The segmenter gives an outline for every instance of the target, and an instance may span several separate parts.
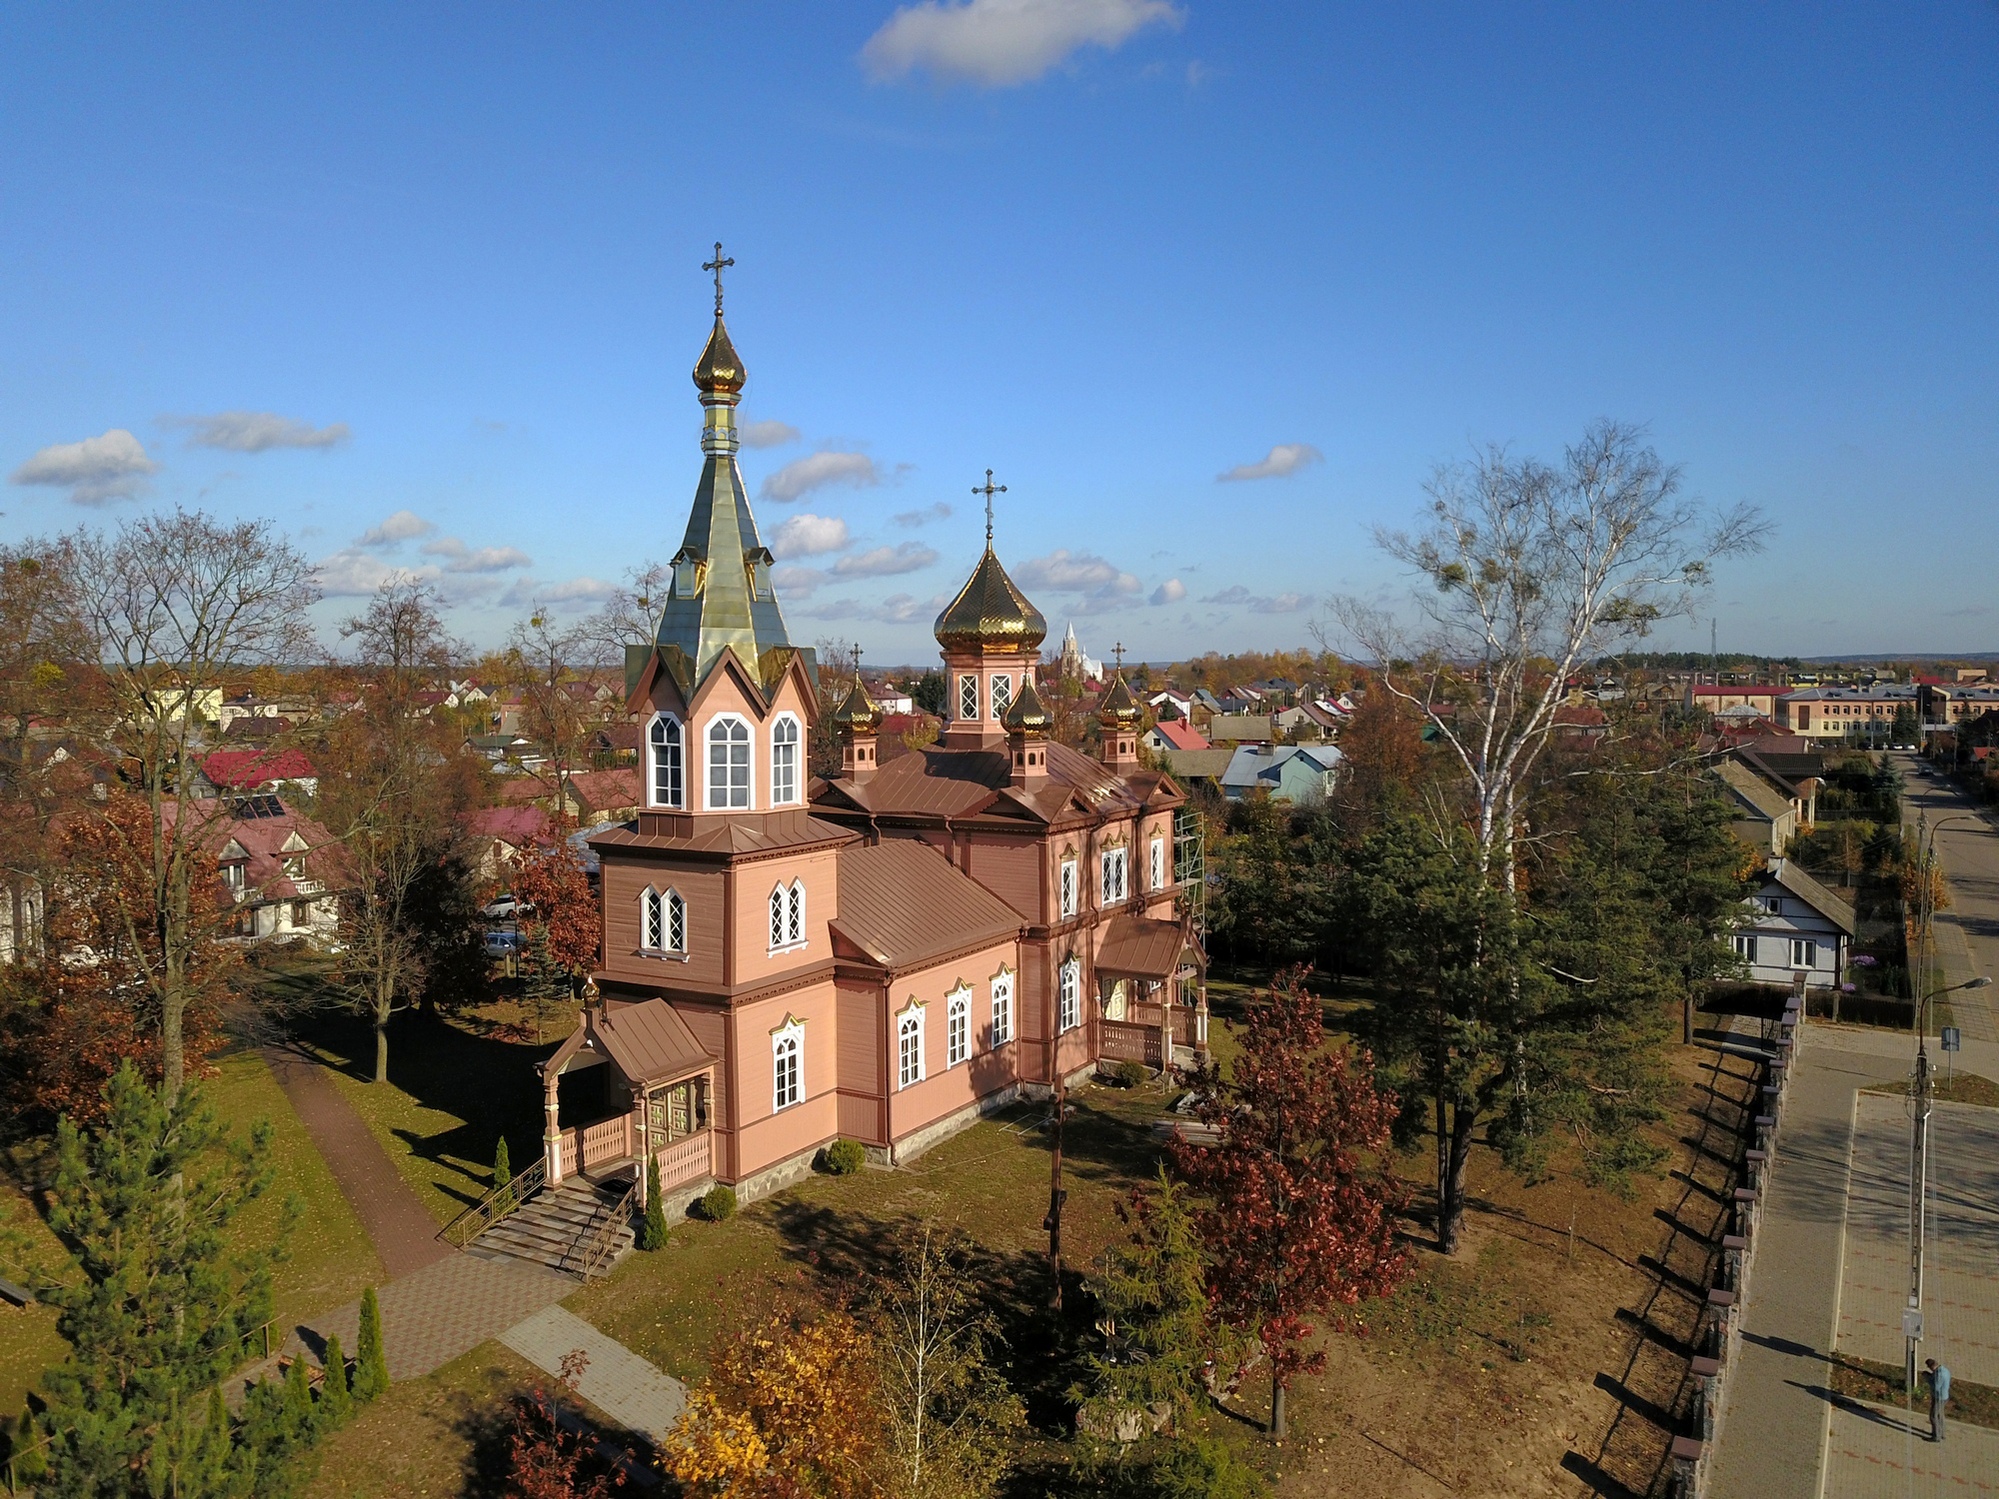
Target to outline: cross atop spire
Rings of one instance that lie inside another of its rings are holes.
[[[718,241],[714,245],[715,257],[712,261],[703,264],[702,270],[714,272],[715,290],[715,315],[718,320],[723,316],[723,291],[722,272],[724,268],[731,267],[736,263],[732,257],[726,259],[722,255],[722,243]]]
[[[985,471],[986,477],[986,485],[971,487],[974,495],[981,494],[985,495],[986,525],[986,541],[990,549],[993,533],[993,496],[997,493],[1007,492],[1007,486],[1002,485],[996,486],[992,482],[994,471],[989,468]]]
[[[1113,650],[1118,672],[1121,674],[1123,658],[1125,653],[1125,648],[1120,641],[1114,645]]]

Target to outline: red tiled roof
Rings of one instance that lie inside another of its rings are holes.
[[[283,859],[304,853],[306,877],[330,886],[339,884],[348,874],[343,848],[318,822],[291,809],[275,796],[257,796],[238,802],[215,799],[190,803],[190,816],[200,821],[193,841],[220,864],[233,841],[245,857],[245,887],[265,899],[285,899],[298,895],[296,884],[284,871]],[[178,820],[179,804],[168,800],[161,809],[170,823]],[[294,837],[305,846],[290,855],[284,848]],[[250,815],[261,811],[275,815]]]
[[[551,816],[541,807],[516,805],[482,809],[471,814],[467,820],[467,826],[475,835],[496,838],[517,849],[552,841],[546,836],[552,825]]]
[[[911,839],[886,839],[877,845],[844,847],[838,855],[840,912],[833,929],[881,967],[900,972],[966,948],[993,943],[1020,933],[1024,919],[996,895],[966,875],[930,845]]]
[[[271,751],[247,750],[219,750],[212,753],[203,761],[202,772],[214,786],[239,791],[251,791],[280,781],[316,778],[316,771],[307,757],[296,748]]]
[[[1161,720],[1155,726],[1157,732],[1172,750],[1200,750],[1210,748],[1209,740],[1190,724],[1176,720]]]

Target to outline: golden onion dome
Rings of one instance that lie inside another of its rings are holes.
[[[989,545],[965,586],[937,618],[933,634],[946,652],[970,652],[988,655],[1030,652],[1037,649],[1047,634],[1047,621],[1012,582]]]
[[[1011,733],[1022,733],[1030,735],[1045,735],[1052,725],[1052,717],[1043,702],[1035,685],[1033,672],[1029,671],[1024,676],[1021,688],[1003,719],[1003,726]]]
[[[1099,707],[1100,721],[1107,725],[1118,727],[1134,727],[1142,717],[1141,710],[1120,672],[1115,675],[1111,686],[1105,694]]]
[[[740,394],[746,380],[746,372],[734,348],[722,319],[718,311],[711,336],[692,373],[693,382],[703,393]]]
[[[863,682],[858,677],[833,715],[833,721],[839,729],[856,733],[873,733],[878,727],[882,717],[881,710],[868,693]]]

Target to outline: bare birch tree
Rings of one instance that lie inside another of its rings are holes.
[[[1556,467],[1490,448],[1470,464],[1440,470],[1429,487],[1431,502],[1422,530],[1376,532],[1376,543],[1426,584],[1412,594],[1413,629],[1387,610],[1350,598],[1334,602],[1332,623],[1314,627],[1322,647],[1341,632],[1375,661],[1376,687],[1418,710],[1457,760],[1463,799],[1434,829],[1441,851],[1466,850],[1478,889],[1463,898],[1473,972],[1437,990],[1418,1072],[1436,1112],[1439,1246],[1454,1249],[1464,1208],[1468,1153],[1480,1116],[1526,1082],[1535,1005],[1522,1002],[1515,884],[1526,796],[1577,674],[1668,619],[1690,615],[1718,560],[1759,549],[1766,528],[1747,506],[1709,516],[1681,494],[1681,470],[1663,462],[1635,428],[1603,420],[1591,426]]]
[[[626,572],[624,581],[606,600],[598,612],[585,621],[581,629],[582,640],[597,664],[622,664],[626,646],[653,644],[672,569],[658,561],[646,561]]]
[[[171,1104],[184,1079],[183,1026],[197,946],[206,936],[195,912],[197,882],[217,878],[213,862],[201,856],[202,819],[178,816],[178,809],[197,794],[199,753],[207,745],[208,721],[235,678],[258,666],[300,663],[313,647],[305,610],[318,596],[309,562],[262,521],[222,524],[201,513],[175,512],[132,519],[112,534],[80,532],[73,538],[78,606],[104,668],[112,736],[151,815],[149,890],[129,903],[128,920],[154,924],[150,942],[131,934],[133,950],[147,955],[139,968],[161,1032],[163,1095]]]
[[[518,686],[523,696],[522,727],[547,752],[554,781],[557,812],[567,814],[568,782],[583,740],[601,718],[596,704],[577,690],[586,683],[575,667],[589,645],[588,633],[581,626],[558,626],[546,609],[538,609],[529,619],[517,623],[509,636],[505,653],[512,685]]]

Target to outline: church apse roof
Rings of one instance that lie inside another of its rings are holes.
[[[840,912],[833,925],[836,932],[875,963],[891,970],[904,970],[972,948],[1002,941],[1021,932],[1022,916],[929,845],[913,839],[888,838],[873,846],[845,848],[839,853]]]

